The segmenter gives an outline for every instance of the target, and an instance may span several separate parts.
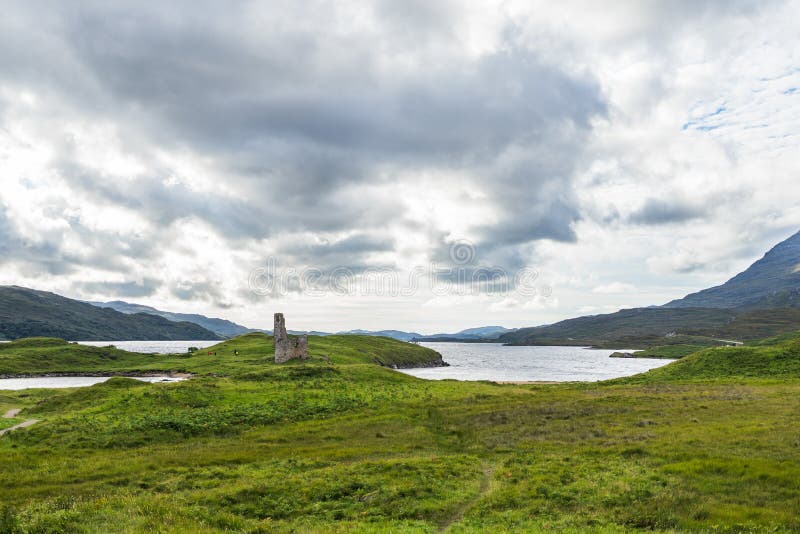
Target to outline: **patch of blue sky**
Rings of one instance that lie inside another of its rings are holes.
[[[708,120],[720,115],[728,110],[725,105],[719,105],[713,112],[707,113],[700,116],[683,124],[682,129],[684,131],[691,128],[701,131],[708,131],[716,129],[720,127],[720,125],[709,126],[704,124]]]
[[[795,74],[800,73],[800,67],[793,67],[788,69],[784,72],[778,75],[771,77],[762,77],[758,78],[758,81],[765,82],[769,82],[783,79],[791,76]]]

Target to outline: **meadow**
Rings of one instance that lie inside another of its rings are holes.
[[[0,349],[0,375],[43,371],[131,373],[157,370],[194,373],[194,379],[174,384],[145,384],[122,376],[85,389],[0,392],[0,412],[23,407],[16,421],[35,418],[41,422],[0,438],[0,532],[626,532],[640,530],[664,532],[795,532],[800,524],[800,340],[788,335],[755,346],[707,348],[643,375],[593,384],[519,385],[420,380],[380,366],[433,358],[428,349],[383,338],[354,336],[310,337],[311,361],[274,365],[271,338],[253,333],[192,354],[159,356],[77,346],[45,339],[16,342]]]

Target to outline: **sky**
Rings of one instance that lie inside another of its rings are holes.
[[[285,1],[72,2],[10,0],[0,16],[0,284],[15,284],[91,301],[121,300],[226,318],[250,327],[270,328],[273,312],[284,312],[291,330],[401,329],[429,334],[485,325],[533,326],[571,317],[663,303],[728,279],[800,229],[800,12],[797,2],[627,1]]]

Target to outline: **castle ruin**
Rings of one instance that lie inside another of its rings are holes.
[[[274,313],[274,328],[273,333],[274,337],[275,359],[275,363],[284,363],[293,359],[308,359],[307,344],[307,336],[289,337],[286,330],[285,323],[285,319],[282,313]]]

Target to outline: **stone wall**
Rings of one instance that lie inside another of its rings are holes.
[[[308,359],[307,344],[307,336],[289,337],[286,330],[285,323],[285,319],[282,313],[275,313],[274,318],[274,328],[273,333],[274,337],[275,359],[275,363],[283,363],[293,359]]]

